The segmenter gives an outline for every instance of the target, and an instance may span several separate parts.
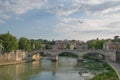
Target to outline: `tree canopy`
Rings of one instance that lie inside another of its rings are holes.
[[[9,52],[18,48],[18,45],[16,37],[12,36],[11,34],[7,33],[8,34],[4,34],[0,35],[0,41],[2,44],[2,46],[5,52]]]
[[[105,40],[101,40],[97,39],[95,40],[91,40],[87,42],[88,44],[88,48],[91,49],[103,49],[103,45],[105,42]]]
[[[30,40],[26,39],[28,38],[21,37],[19,40],[18,45],[19,43],[19,49],[27,51],[30,51],[31,49],[31,44]]]
[[[31,49],[41,49],[41,42],[37,40],[31,40]]]

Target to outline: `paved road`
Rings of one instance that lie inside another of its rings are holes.
[[[111,65],[118,75],[119,79],[120,80],[120,64],[110,61],[108,61],[109,65]]]

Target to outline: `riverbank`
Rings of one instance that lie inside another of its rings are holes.
[[[106,61],[102,61],[96,58],[87,56],[84,56],[84,59],[86,59],[83,63],[86,69],[91,70],[89,71],[93,71],[93,73],[95,76],[91,79],[89,80],[119,80],[118,76],[116,72],[111,66],[112,65],[109,65]]]
[[[120,64],[110,61],[107,61],[107,62],[116,72],[119,78],[119,80],[120,80]]]
[[[111,66],[106,63],[107,70],[106,68],[107,71],[105,72],[99,73],[101,74],[97,74],[90,80],[119,80],[119,79],[115,71]]]
[[[8,62],[4,62],[0,63],[0,67],[5,66],[18,64],[25,63],[27,61],[21,61],[17,62],[19,61],[16,61],[12,62],[14,61],[10,61]]]

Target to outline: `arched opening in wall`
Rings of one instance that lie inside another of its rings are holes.
[[[86,58],[99,60],[105,60],[105,55],[102,54],[97,52],[91,52],[86,54],[82,57],[85,59]]]
[[[43,52],[38,53],[41,54],[39,55],[45,57],[47,55]]]
[[[68,52],[63,52],[59,54],[59,56],[68,57],[76,57],[78,56],[74,53]]]
[[[29,54],[28,57],[31,57]]]

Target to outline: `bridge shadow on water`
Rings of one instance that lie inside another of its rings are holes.
[[[59,54],[59,56],[70,57],[77,57],[79,56],[73,53],[67,52],[63,52]]]

